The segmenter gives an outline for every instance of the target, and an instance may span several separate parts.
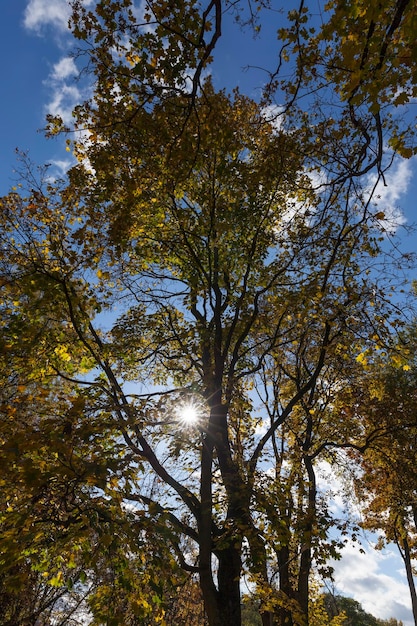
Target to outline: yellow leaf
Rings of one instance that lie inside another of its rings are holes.
[[[61,571],[57,573],[57,575],[51,578],[48,582],[51,586],[55,587],[59,587],[63,585],[63,575]]]
[[[62,346],[57,346],[54,351],[55,354],[62,359],[62,360],[67,362],[71,360],[71,356],[68,352],[66,347],[61,345]]]
[[[367,360],[366,356],[364,352],[362,352],[356,357],[356,361],[361,364],[365,365],[367,364]]]

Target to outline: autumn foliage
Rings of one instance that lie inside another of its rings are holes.
[[[278,32],[279,67],[273,68],[260,102],[238,91],[217,90],[205,72],[215,58],[225,10],[238,11],[241,3],[148,2],[142,15],[129,0],[100,2],[92,9],[74,1],[71,25],[93,79],[93,95],[74,110],[74,129],[65,129],[60,119],[49,117],[49,134],[75,130],[66,143],[76,159],[63,182],[27,162],[21,186],[2,199],[0,260],[2,347],[0,415],[1,465],[1,576],[13,576],[15,593],[21,592],[34,572],[44,588],[63,593],[59,610],[87,611],[93,624],[190,624],[241,625],[241,583],[248,582],[263,625],[308,624],[312,569],[329,576],[328,559],[338,556],[347,526],[333,517],[316,475],[321,463],[338,465],[341,451],[349,450],[352,464],[372,460],[377,441],[389,446],[391,426],[364,419],[370,400],[362,386],[380,361],[404,374],[410,357],[396,337],[410,310],[396,263],[407,261],[398,248],[388,249],[387,231],[392,229],[375,193],[394,157],[414,155],[413,129],[396,114],[416,94],[410,30],[414,18],[411,3],[388,3],[384,12],[372,4],[330,2],[319,29],[304,4],[292,11]],[[268,3],[253,2],[239,21],[256,30]],[[182,411],[192,405],[196,420],[185,424]],[[339,524],[341,539],[331,539],[328,531]],[[365,487],[372,488],[371,469]]]

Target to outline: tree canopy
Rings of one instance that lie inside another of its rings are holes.
[[[1,485],[1,571],[7,576],[20,566],[16,587],[26,584],[28,570],[39,572],[44,585],[81,592],[94,624],[174,623],[186,609],[172,599],[184,588],[203,605],[209,626],[241,625],[241,581],[249,581],[264,624],[308,624],[310,575],[314,565],[324,573],[329,555],[336,556],[341,543],[328,537],[329,528],[336,523],[318,489],[315,467],[339,448],[365,452],[382,430],[344,401],[379,352],[396,354],[400,371],[408,362],[395,337],[408,316],[406,294],[394,295],[404,278],[395,268],[411,259],[388,245],[384,212],[375,200],[375,188],[396,153],[412,156],[412,136],[406,122],[400,127],[394,111],[414,95],[410,37],[411,3],[383,12],[377,26],[369,7],[328,5],[325,24],[317,32],[304,5],[291,12],[277,44],[281,64],[289,63],[291,82],[275,69],[260,102],[238,91],[217,90],[206,71],[215,53],[226,8],[257,29],[257,14],[269,10],[266,3],[249,3],[249,13],[238,3],[148,2],[143,14],[129,0],[98,2],[92,10],[74,1],[71,28],[83,46],[94,81],[93,95],[73,111],[76,134],[68,144],[77,160],[65,179],[57,182],[27,163],[26,184],[2,199],[0,268],[2,337],[1,448],[5,469]],[[359,19],[369,20],[368,36],[358,55]],[[61,119],[49,117],[49,133],[64,131]],[[270,117],[272,100],[279,102],[280,110]],[[389,97],[400,87],[409,96]],[[372,171],[376,181],[371,186],[365,175]],[[391,67],[401,51],[405,61]],[[342,51],[334,68],[336,47]]]

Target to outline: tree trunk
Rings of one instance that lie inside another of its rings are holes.
[[[303,548],[300,560],[299,574],[298,579],[298,590],[297,597],[299,605],[305,621],[305,625],[308,626],[308,611],[309,589],[309,578],[311,570],[311,565],[312,561],[311,556],[311,549],[308,545]]]
[[[200,486],[201,508],[199,521],[199,566],[200,586],[203,597],[205,610],[207,615],[210,626],[221,626],[218,613],[217,600],[217,591],[213,581],[212,562],[212,548],[213,544],[212,529],[213,522],[212,517],[212,474],[213,452],[213,443],[210,437],[203,435],[201,463],[201,481]]]
[[[221,618],[221,626],[241,626],[241,606],[240,583],[241,564],[240,547],[229,546],[218,554],[219,561],[218,578],[218,611]]]
[[[414,622],[416,626],[417,626],[417,596],[416,589],[414,581],[412,568],[410,551],[408,541],[406,535],[402,539],[403,549],[401,552],[405,565],[408,584],[410,592]]]
[[[221,385],[213,385],[214,390],[210,394],[211,407],[209,424],[203,437],[201,464],[200,494],[201,498],[201,513],[199,523],[200,547],[200,582],[205,608],[210,626],[241,626],[241,609],[240,586],[241,564],[241,533],[227,530],[220,540],[223,546],[216,546],[216,536],[213,532],[213,454],[216,449],[222,477],[228,498],[228,521],[233,529],[237,520],[242,524],[242,514],[247,510],[242,502],[245,498],[245,490],[237,468],[232,462],[227,431],[227,408],[221,402]],[[217,587],[216,585],[212,559],[214,554],[218,558]]]
[[[294,591],[291,584],[290,569],[289,570],[290,558],[290,552],[288,544],[284,544],[280,549],[278,553],[279,578],[280,584],[280,591],[290,599],[294,597]],[[292,616],[292,612],[284,606],[279,610],[279,620],[278,622],[280,626],[292,626],[293,622]],[[289,534],[286,540],[289,541]]]
[[[304,617],[304,624],[308,626],[309,579],[312,565],[312,551],[311,547],[314,527],[316,523],[316,503],[317,493],[315,472],[311,457],[306,454],[304,457],[304,462],[308,477],[308,502],[305,514],[304,526],[302,538],[302,550],[300,558],[297,599],[299,603],[301,611]]]
[[[218,567],[218,590],[211,585],[207,585],[207,580],[210,577],[200,576],[200,584],[203,595],[206,614],[210,626],[241,626],[241,607],[240,584],[241,561],[239,548],[229,547],[222,550],[218,555],[219,564]]]

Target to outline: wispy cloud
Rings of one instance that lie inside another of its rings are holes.
[[[367,177],[367,187],[370,189],[375,188],[373,199],[376,207],[376,212],[383,212],[386,219],[380,220],[381,226],[389,232],[395,232],[398,227],[406,223],[406,219],[403,213],[399,202],[404,199],[413,176],[413,167],[416,159],[398,159],[385,175],[385,181],[380,180],[377,184],[377,175],[373,174]]]
[[[68,0],[29,0],[24,13],[24,25],[27,29],[32,30],[40,34],[46,26],[52,26],[60,31],[64,31],[68,29],[68,22],[70,14],[70,8]]]
[[[65,124],[71,127],[74,120],[72,114],[74,107],[82,102],[86,97],[88,91],[88,87],[80,81],[76,79],[80,74],[73,57],[64,56],[53,65],[49,75],[44,84],[48,87],[51,94],[49,100],[44,107],[45,113],[60,116]]]
[[[39,35],[51,34],[55,44],[61,49],[66,49],[74,43],[68,24],[71,12],[70,0],[28,0],[23,15],[23,24],[26,29]],[[45,113],[60,116],[67,125],[72,121],[72,109],[82,101],[82,94],[79,85],[74,83],[73,78],[80,74],[72,57],[65,55],[54,64],[48,78],[43,82],[50,89],[50,98],[44,107]],[[83,0],[85,5],[91,4],[94,0]]]
[[[60,116],[65,124],[69,125],[73,121],[72,112],[75,106],[82,101],[82,95],[78,87],[74,85],[69,85],[63,84],[58,88],[54,86],[52,97],[50,101],[45,106],[46,112],[55,116]]]
[[[67,158],[69,159],[51,159],[50,163],[52,171],[51,178],[51,182],[61,177],[65,176],[67,172],[74,164],[74,159]]]
[[[412,626],[414,623],[412,618],[410,597],[408,587],[404,576],[398,577],[398,571],[403,572],[402,562],[399,556],[393,550],[375,551],[371,545],[361,547],[365,549],[365,554],[360,552],[358,547],[349,543],[342,552],[342,559],[334,564],[336,592],[352,597],[361,603],[364,610],[381,619],[387,619],[393,617],[404,622],[405,626]]]
[[[23,22],[25,28],[35,32],[39,35],[43,35],[47,27],[51,27],[58,32],[61,38],[66,30],[70,36],[68,24],[71,13],[70,0],[28,0],[24,13]],[[93,5],[96,0],[82,0],[82,4],[89,6]]]
[[[51,78],[56,81],[64,80],[69,77],[78,75],[78,70],[75,63],[73,58],[69,57],[64,57],[54,65],[51,75]]]

